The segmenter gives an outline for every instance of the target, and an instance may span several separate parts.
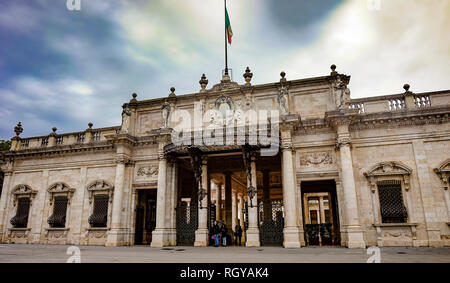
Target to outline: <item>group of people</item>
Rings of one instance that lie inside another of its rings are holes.
[[[211,239],[214,240],[214,246],[218,248],[221,244],[225,248],[227,244],[227,237],[229,236],[228,232],[228,228],[226,226],[224,221],[222,220],[216,220],[211,230]],[[242,235],[243,231],[240,225],[238,223],[235,227],[234,234],[234,240],[235,244],[240,246],[241,244]]]

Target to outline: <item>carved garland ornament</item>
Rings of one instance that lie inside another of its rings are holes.
[[[372,193],[375,193],[377,186],[378,180],[382,178],[385,179],[390,177],[394,177],[401,178],[404,185],[405,190],[409,192],[410,184],[410,176],[412,172],[412,169],[405,165],[399,162],[393,161],[383,162],[379,163],[373,167],[367,172],[364,173],[364,176],[368,179]]]
[[[332,156],[330,152],[326,151],[327,152],[317,152],[307,153],[303,154],[300,158],[300,165],[305,166],[313,165],[317,166],[322,165],[329,165],[333,164],[333,160]]]
[[[158,168],[155,166],[149,166],[147,167],[140,167],[137,172],[137,176],[145,176],[149,177],[153,176],[154,177],[158,175]]]

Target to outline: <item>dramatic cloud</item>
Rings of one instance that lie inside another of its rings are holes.
[[[47,135],[55,125],[62,132],[84,130],[91,120],[96,127],[114,126],[120,123],[121,105],[129,100],[132,92],[138,93],[138,100],[167,96],[170,87],[175,86],[177,94],[198,92],[201,73],[206,73],[211,85],[219,82],[224,63],[223,54],[224,43],[223,0],[82,0],[82,11],[67,11],[65,1],[43,0],[4,0],[0,5],[0,139],[9,139],[13,134],[12,128],[21,120],[25,128],[22,136]],[[420,0],[381,0],[381,10],[368,10],[365,0],[303,0],[289,1],[267,0],[227,1],[234,34],[229,60],[235,82],[243,83],[242,73],[248,65],[254,73],[253,84],[278,81],[280,71],[285,71],[289,79],[327,75],[331,64],[338,64],[338,71],[352,76],[351,84],[352,98],[402,92],[402,84],[409,82],[415,92],[449,89],[450,35],[450,1],[436,0],[425,3]]]

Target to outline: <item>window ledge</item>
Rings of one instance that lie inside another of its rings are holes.
[[[17,232],[24,231],[31,231],[31,228],[10,228],[7,230],[12,231],[19,231]]]
[[[89,227],[91,228],[87,228],[88,233],[89,232],[103,231],[107,231],[110,229],[107,227]]]
[[[49,227],[44,229],[47,231],[69,231],[70,228],[55,228]]]
[[[381,224],[373,224],[373,226],[378,227],[414,227],[418,225],[417,223],[383,223]]]

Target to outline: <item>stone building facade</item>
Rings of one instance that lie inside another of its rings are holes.
[[[406,84],[404,93],[358,99],[350,99],[349,76],[338,73],[334,64],[330,75],[289,81],[283,72],[279,82],[257,85],[251,85],[252,74],[248,67],[244,74],[245,83],[238,84],[225,75],[221,82],[208,89],[206,76],[201,76],[199,93],[176,96],[174,87],[166,98],[138,101],[135,94],[123,107],[122,126],[97,129],[90,122],[88,129],[76,133],[58,134],[56,128],[47,136],[22,138],[23,125],[16,126],[11,150],[3,153],[1,167],[5,177],[0,202],[0,242],[5,243],[98,245],[113,246],[147,244],[155,247],[179,245],[205,246],[211,243],[209,229],[215,219],[224,220],[231,231],[239,224],[244,230],[242,242],[247,246],[274,245],[295,248],[311,245],[335,245],[356,248],[371,246],[450,246],[450,198],[449,191],[450,165],[450,90],[424,93],[412,93]]]

